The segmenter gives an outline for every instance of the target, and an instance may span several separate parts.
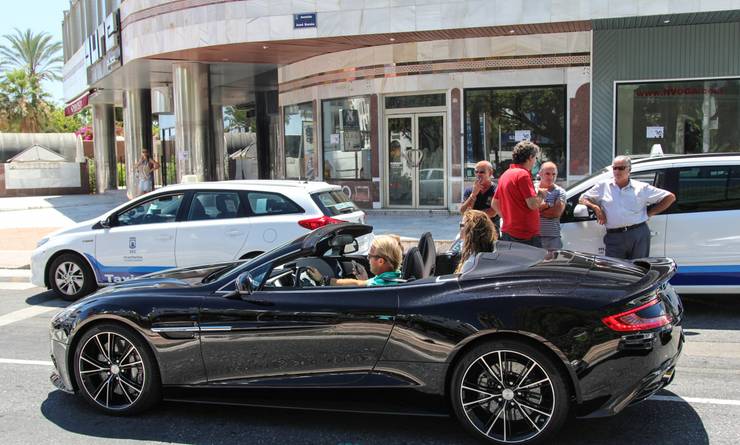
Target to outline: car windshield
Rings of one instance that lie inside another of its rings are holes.
[[[235,268],[241,265],[246,264],[252,261],[251,258],[250,260],[240,261],[225,265],[224,267],[217,269],[209,274],[203,278],[202,283],[209,283],[216,280],[225,274],[229,272]]]
[[[610,171],[610,167],[606,167],[584,178],[569,186],[568,187],[569,190],[575,188],[581,184],[585,183],[593,178],[602,174]]]

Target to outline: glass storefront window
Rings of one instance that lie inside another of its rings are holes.
[[[566,115],[566,86],[541,87],[482,89],[469,89],[464,92],[465,118],[465,130],[464,173],[466,181],[474,179],[474,164],[482,160],[489,160],[494,166],[497,177],[511,165],[513,148],[519,140],[528,139],[537,144],[542,150],[540,162],[548,161],[558,164],[559,176],[565,179],[566,171],[565,121]],[[540,163],[533,168],[533,175],[537,174]]]
[[[616,151],[618,155],[648,155],[654,144],[659,144],[664,152],[681,154],[715,152],[740,152],[740,79],[715,79],[707,80],[617,84]]]
[[[357,97],[327,100],[322,101],[323,174],[324,180],[329,181],[333,179],[371,179],[371,156],[370,133],[371,129],[370,108],[370,96]]]
[[[284,107],[284,142],[285,164],[285,179],[315,179],[314,152],[314,143],[315,145],[313,107],[311,102]]]

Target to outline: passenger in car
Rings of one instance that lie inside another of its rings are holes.
[[[375,276],[366,280],[362,280],[347,278],[335,278],[322,276],[318,269],[311,267],[307,269],[308,274],[314,281],[333,286],[385,286],[398,284],[402,282],[400,270],[403,254],[399,236],[393,235],[378,235],[372,242],[368,255],[368,261],[370,265],[370,270]]]
[[[455,273],[463,273],[469,270],[473,266],[476,255],[482,252],[491,252],[497,239],[497,232],[493,223],[486,213],[478,210],[467,210],[464,214],[460,233],[463,244],[461,252],[461,258]]]

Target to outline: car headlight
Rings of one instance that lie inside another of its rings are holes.
[[[36,246],[37,248],[40,247],[49,241],[49,237],[43,237],[38,241]]]
[[[76,313],[82,304],[80,303],[74,303],[69,306],[65,308],[54,316],[51,321],[52,325],[58,325],[76,316]]]

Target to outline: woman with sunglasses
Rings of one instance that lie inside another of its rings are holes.
[[[380,235],[375,237],[371,244],[368,255],[368,260],[371,271],[374,277],[367,280],[347,278],[337,278],[325,277],[321,275],[320,271],[312,267],[307,268],[307,272],[314,281],[327,285],[336,286],[385,286],[399,284],[401,281],[401,274],[400,270],[403,254],[403,250],[400,241],[400,237],[393,235]]]

